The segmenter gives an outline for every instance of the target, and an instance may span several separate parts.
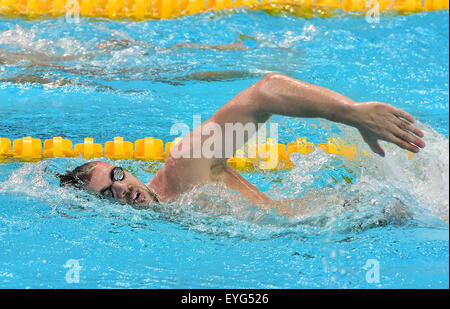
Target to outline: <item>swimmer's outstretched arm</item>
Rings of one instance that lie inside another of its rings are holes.
[[[209,121],[214,121],[218,123],[246,123],[250,122],[257,123],[265,122],[274,114],[295,117],[322,118],[352,126],[358,129],[363,138],[373,151],[382,156],[386,155],[377,140],[383,140],[394,143],[400,147],[416,153],[426,145],[420,138],[424,136],[423,132],[413,125],[415,119],[408,113],[385,103],[377,102],[359,103],[331,90],[279,74],[272,73],[239,94],[215,113]],[[243,145],[236,145],[237,149]]]
[[[293,214],[289,208],[292,201],[274,201],[250,183],[236,171],[226,164],[227,157],[234,154],[250,138],[249,134],[245,134],[243,139],[239,139],[233,134],[227,134],[227,124],[247,126],[257,128],[259,123],[264,123],[274,114],[295,117],[313,117],[322,118],[352,126],[358,129],[364,139],[374,152],[384,157],[384,152],[377,140],[385,140],[396,144],[401,147],[414,152],[425,146],[424,142],[420,139],[425,134],[412,124],[416,121],[411,115],[386,103],[375,102],[359,103],[331,90],[279,74],[269,74],[263,79],[241,92],[214,113],[212,117],[196,128],[177,145],[176,149],[182,149],[185,144],[198,145],[199,142],[208,149],[209,135],[204,136],[202,132],[215,132],[218,124],[224,135],[222,150],[232,147],[232,152],[225,151],[222,156],[202,157],[198,159],[182,158],[175,159],[172,151],[164,167],[164,172],[155,176],[152,182],[160,181],[171,184],[172,191],[178,193],[192,185],[209,181],[222,181],[232,190],[236,191],[254,204],[266,209],[275,207],[280,214],[289,216]],[[199,139],[194,136],[204,137]]]

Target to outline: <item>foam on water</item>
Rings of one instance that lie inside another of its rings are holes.
[[[374,155],[350,162],[338,156],[332,156],[318,150],[308,155],[294,154],[291,158],[296,165],[280,182],[275,182],[267,193],[276,199],[287,200],[301,197],[301,201],[291,203],[294,214],[288,218],[278,215],[275,210],[263,210],[242,199],[237,193],[228,191],[223,184],[214,184],[197,187],[183,194],[173,201],[159,205],[154,204],[147,210],[137,210],[128,205],[98,199],[84,192],[59,187],[53,172],[64,172],[66,166],[73,166],[83,163],[81,159],[68,160],[64,159],[42,161],[37,163],[26,163],[14,170],[7,180],[0,183],[0,193],[19,194],[43,201],[52,208],[52,212],[67,216],[79,217],[90,216],[115,217],[151,225],[151,220],[161,220],[175,223],[189,229],[204,233],[249,239],[266,239],[288,233],[293,233],[303,236],[334,233],[352,233],[379,226],[408,224],[439,227],[444,227],[449,215],[448,162],[449,148],[448,139],[437,133],[426,125],[418,124],[425,133],[427,146],[409,161],[407,152],[387,143],[383,144],[387,153],[385,159]],[[342,136],[367,149],[354,130],[340,125]],[[142,170],[141,162],[127,161],[128,169]],[[349,182],[339,177],[345,174],[354,179]],[[274,179],[277,174],[269,175],[269,179]]]
[[[296,167],[289,171],[244,174],[246,178],[276,200],[302,199],[291,204],[294,214],[290,219],[250,205],[221,185],[206,185],[187,192],[174,201],[143,210],[97,198],[86,193],[60,187],[54,175],[86,162],[82,159],[53,159],[32,163],[0,163],[0,250],[2,257],[1,285],[7,287],[72,287],[64,281],[66,259],[79,258],[83,268],[80,287],[215,287],[219,288],[378,287],[448,287],[448,48],[448,12],[427,12],[406,16],[383,16],[378,24],[368,24],[364,18],[348,17],[330,19],[281,17],[245,10],[231,15],[210,13],[170,20],[134,22],[81,18],[77,25],[61,19],[9,19],[0,21],[0,108],[2,112],[0,136],[15,139],[28,135],[43,140],[60,135],[78,143],[90,135],[102,144],[116,136],[132,141],[147,135],[172,141],[169,128],[176,120],[191,124],[193,114],[206,119],[231,98],[269,72],[278,72],[335,90],[358,101],[379,100],[405,110],[418,119],[420,128],[425,131],[427,147],[409,161],[407,152],[386,143],[387,158],[362,156],[352,163],[319,151],[306,155],[291,155]],[[279,124],[279,142],[286,144],[301,136],[318,145],[333,135],[368,150],[355,130],[340,126],[320,125],[319,121],[274,117],[270,120]],[[154,169],[150,164],[136,161],[115,161],[145,182],[150,181]],[[381,265],[381,282],[376,285],[367,283],[364,265],[368,259],[378,259]],[[236,50],[182,47],[184,43],[212,46],[238,44]]]

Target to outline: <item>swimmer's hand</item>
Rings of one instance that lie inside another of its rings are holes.
[[[423,138],[424,133],[414,125],[415,119],[409,113],[385,103],[377,102],[368,102],[364,103],[359,103],[355,104],[356,116],[352,125],[357,128],[366,142],[374,152],[384,157],[385,153],[378,141],[383,140],[393,143],[404,149],[408,150],[414,153],[419,152],[420,148],[425,147],[425,143],[419,138]]]

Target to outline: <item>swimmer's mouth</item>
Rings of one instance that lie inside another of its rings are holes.
[[[137,190],[136,190],[133,195],[133,204],[134,204],[143,203],[141,202],[145,201],[145,199],[144,195],[141,191]]]

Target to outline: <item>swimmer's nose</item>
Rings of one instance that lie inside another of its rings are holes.
[[[114,196],[118,199],[124,199],[125,197],[126,192],[128,191],[128,187],[127,184],[117,181],[118,182],[114,182],[111,189],[112,189]]]

